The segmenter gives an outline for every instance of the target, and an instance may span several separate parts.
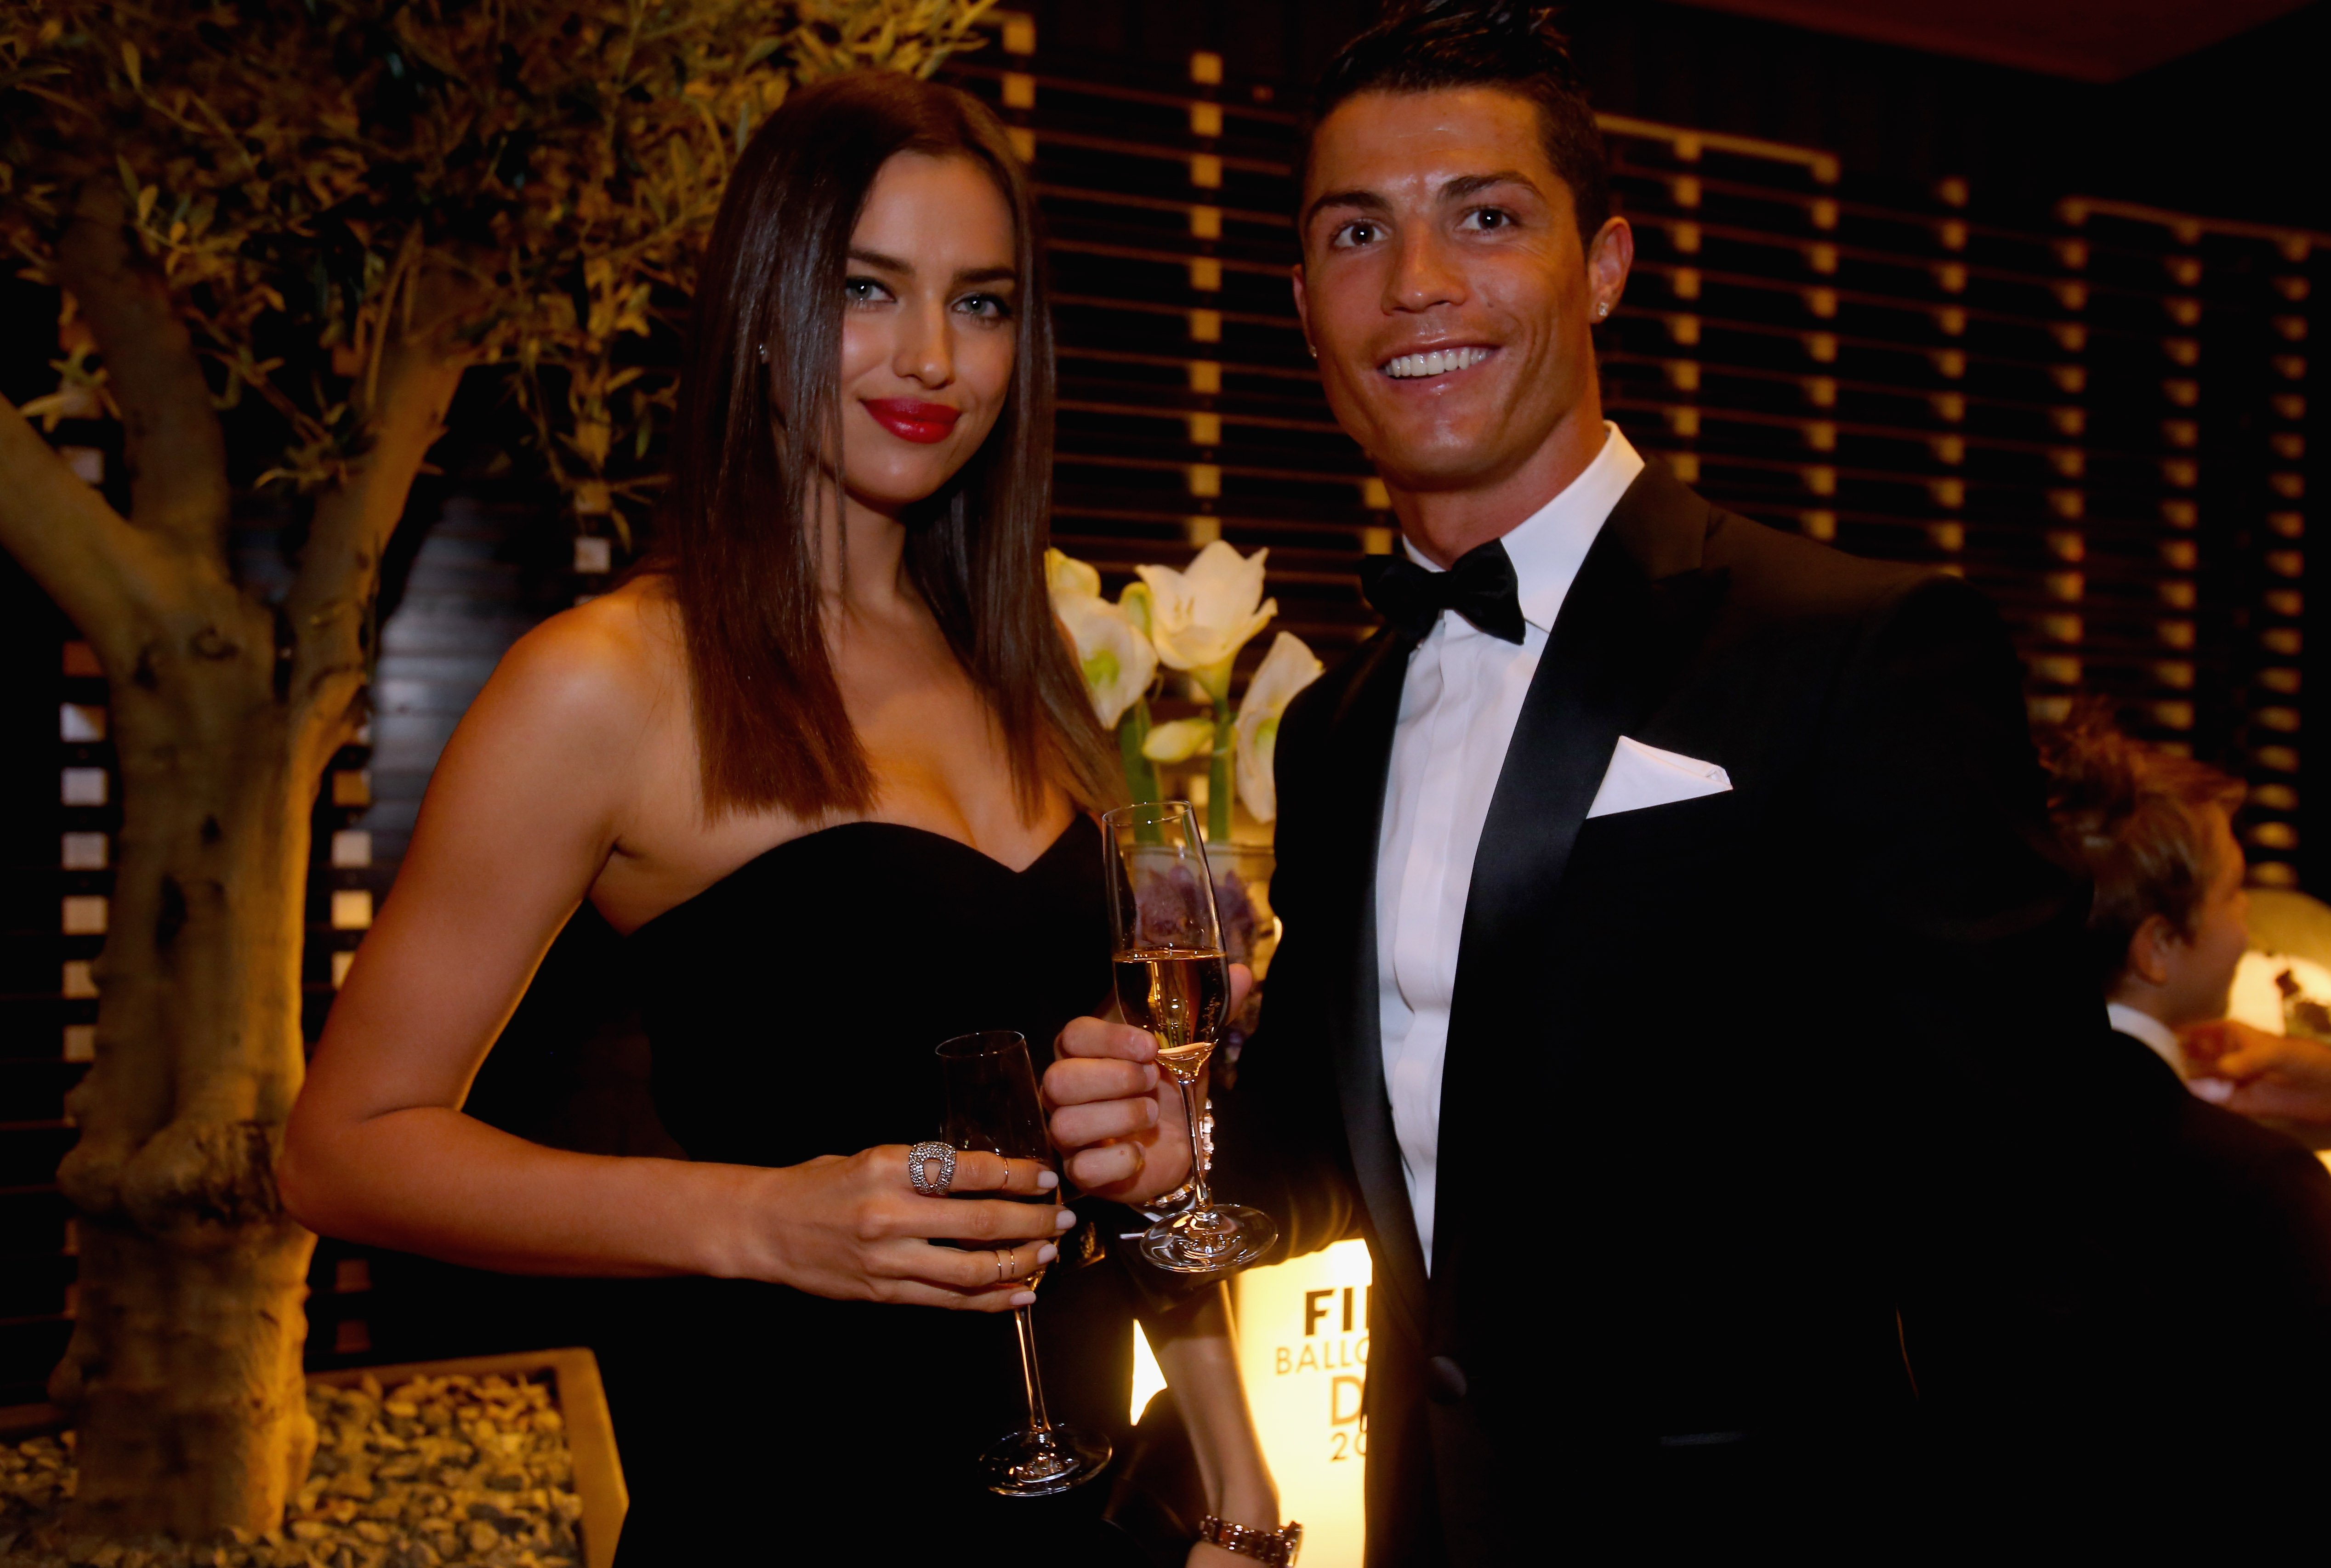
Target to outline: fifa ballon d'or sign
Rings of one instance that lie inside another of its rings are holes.
[[[1304,1523],[1303,1568],[1360,1568],[1364,1546],[1363,1478],[1367,1442],[1365,1399],[1370,1261],[1364,1242],[1354,1239],[1281,1265],[1247,1270],[1233,1279],[1236,1330],[1242,1381],[1280,1496],[1282,1516]]]

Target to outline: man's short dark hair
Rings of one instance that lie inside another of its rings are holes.
[[[1589,242],[1612,214],[1606,153],[1601,132],[1573,68],[1565,38],[1553,25],[1554,6],[1512,4],[1505,0],[1392,0],[1380,22],[1347,43],[1327,65],[1310,102],[1312,133],[1345,100],[1365,92],[1412,94],[1485,86],[1509,91],[1532,102],[1538,109],[1549,164],[1571,191],[1582,244]]]
[[[2148,917],[2158,914],[2186,941],[2198,935],[2200,915],[2212,881],[2223,871],[2203,811],[2213,806],[2231,813],[2241,806],[2245,788],[2237,779],[2198,761],[2145,745],[2119,731],[2107,701],[2091,697],[2079,700],[2066,719],[2034,735],[2050,779],[2050,812],[2063,845],[2084,867],[2095,884],[2088,929],[2097,974],[2108,994],[2126,972],[2130,942]]]

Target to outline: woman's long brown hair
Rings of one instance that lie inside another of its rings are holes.
[[[1006,745],[1021,808],[1032,815],[1050,780],[1089,807],[1110,803],[1119,793],[1113,757],[1049,606],[1042,560],[1048,539],[1055,391],[1054,348],[1032,193],[998,120],[967,95],[899,73],[868,71],[795,91],[750,140],[731,176],[701,267],[679,396],[660,553],[681,613],[708,817],[772,806],[811,819],[871,809],[876,786],[833,675],[823,623],[813,486],[838,483],[819,457],[842,452],[841,343],[848,243],[879,170],[899,152],[971,157],[989,172],[1013,212],[1018,276],[1013,376],[1004,409],[983,446],[948,484],[909,516],[903,568],[987,703]]]

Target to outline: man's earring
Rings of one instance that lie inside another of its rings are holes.
[[[1306,347],[1310,357],[1316,361],[1319,356],[1316,347],[1307,341]]]

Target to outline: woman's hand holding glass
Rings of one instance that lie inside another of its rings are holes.
[[[885,1145],[847,1156],[823,1156],[799,1165],[755,1171],[734,1268],[723,1272],[779,1283],[816,1296],[991,1312],[1009,1311],[1034,1299],[1024,1280],[1057,1257],[1056,1238],[1078,1222],[1072,1211],[1025,1200],[1057,1188],[1058,1177],[1038,1162],[974,1151],[959,1155],[948,1198],[917,1193],[909,1176],[909,1145]],[[992,1200],[961,1195],[990,1192],[1004,1194]]]
[[[1064,1172],[1078,1190],[1132,1205],[1145,1203],[1186,1185],[1191,1174],[1190,1141],[1177,1087],[1156,1068],[1157,1041],[1148,1031],[1092,1016],[1070,1022],[1055,1042],[1055,1060],[1042,1079],[1052,1139],[1062,1153]],[[1228,965],[1231,995],[1227,1016],[1236,1016],[1252,985],[1252,974],[1243,964]]]

